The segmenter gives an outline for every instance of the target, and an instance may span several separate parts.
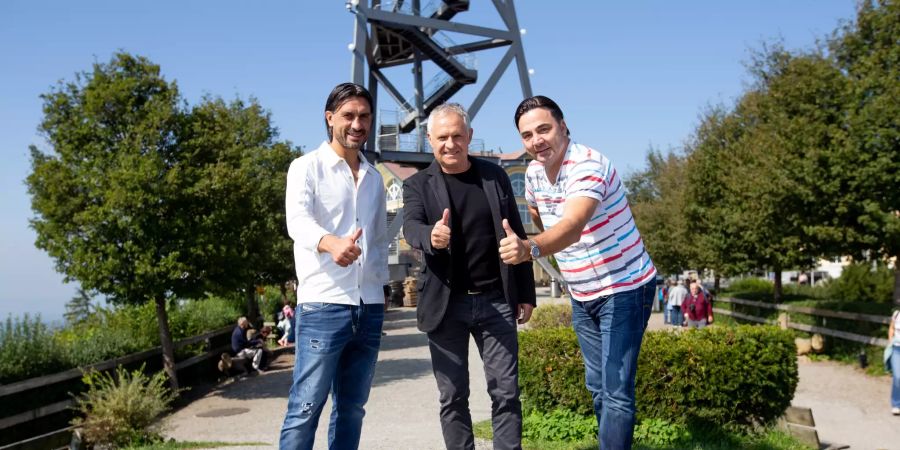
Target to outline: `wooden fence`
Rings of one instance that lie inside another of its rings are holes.
[[[789,328],[811,333],[817,333],[842,339],[882,347],[887,346],[890,341],[884,338],[865,335],[818,326],[794,322],[790,320],[790,313],[804,314],[826,318],[833,318],[880,324],[890,324],[891,318],[886,316],[838,311],[782,304],[777,304],[734,298],[725,297],[714,300],[717,302],[756,307],[764,309],[771,309],[781,311],[778,321],[733,311],[729,309],[713,308],[715,313],[750,321],[761,323],[779,324],[784,328]]]
[[[0,450],[50,448],[59,448],[61,442],[68,443],[68,438],[71,432],[70,427],[61,428],[57,425],[52,428],[57,430],[49,433],[29,433],[28,425],[57,416],[70,417],[75,402],[70,393],[73,385],[80,386],[80,380],[85,372],[93,370],[100,371],[114,370],[118,366],[138,366],[145,364],[151,367],[159,367],[162,353],[160,346],[149,350],[58,373],[25,380],[5,385],[0,385],[0,404],[10,405],[21,399],[23,395],[34,395],[43,391],[57,392],[46,403],[0,418],[0,446]],[[234,327],[230,325],[213,331],[174,342],[175,350],[194,344],[205,343],[205,349],[203,353],[177,362],[175,366],[177,372],[183,372],[218,357],[221,353],[230,351],[230,335]],[[12,408],[4,407],[5,412]]]

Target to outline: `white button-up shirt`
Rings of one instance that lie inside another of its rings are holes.
[[[337,155],[326,141],[317,149],[293,161],[287,174],[286,216],[289,235],[293,239],[298,286],[298,303],[317,302],[358,305],[361,298],[367,304],[384,303],[382,286],[388,282],[388,266],[387,261],[388,245],[385,194],[381,174],[361,155],[356,184],[349,164]],[[352,235],[359,227],[363,231],[358,243],[361,249],[361,256],[349,267],[341,267],[333,261],[331,254],[317,252],[317,245],[326,234],[344,237]]]

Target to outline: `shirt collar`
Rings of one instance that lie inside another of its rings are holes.
[[[323,141],[316,151],[320,154],[321,159],[327,164],[332,167],[344,160],[340,157],[337,154],[327,141]],[[364,170],[371,165],[363,153],[359,150],[360,170]]]

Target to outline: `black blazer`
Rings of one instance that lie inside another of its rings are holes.
[[[436,329],[444,317],[450,297],[451,259],[455,256],[447,249],[433,249],[431,245],[431,232],[434,226],[442,217],[444,208],[451,208],[447,187],[438,164],[435,160],[430,166],[407,179],[403,185],[404,217],[403,231],[405,240],[413,247],[423,251],[425,263],[417,283],[418,295],[417,317],[419,330],[429,332]],[[482,179],[483,188],[492,213],[498,248],[500,240],[506,236],[502,226],[502,219],[507,219],[512,229],[522,238],[526,237],[508,175],[497,165],[480,159],[469,157],[470,162],[475,165]],[[519,303],[536,305],[535,287],[531,261],[512,266],[500,262],[500,272],[506,300],[515,313]]]

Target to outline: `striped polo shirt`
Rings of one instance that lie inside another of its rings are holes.
[[[537,208],[545,229],[550,229],[562,219],[566,198],[587,197],[597,199],[598,203],[593,215],[586,225],[578,242],[555,254],[561,272],[575,301],[589,301],[598,297],[631,290],[653,279],[656,270],[644,246],[626,198],[624,185],[610,161],[601,153],[589,147],[570,141],[555,184],[549,182],[542,162],[532,161],[526,170],[526,199],[529,205]]]

